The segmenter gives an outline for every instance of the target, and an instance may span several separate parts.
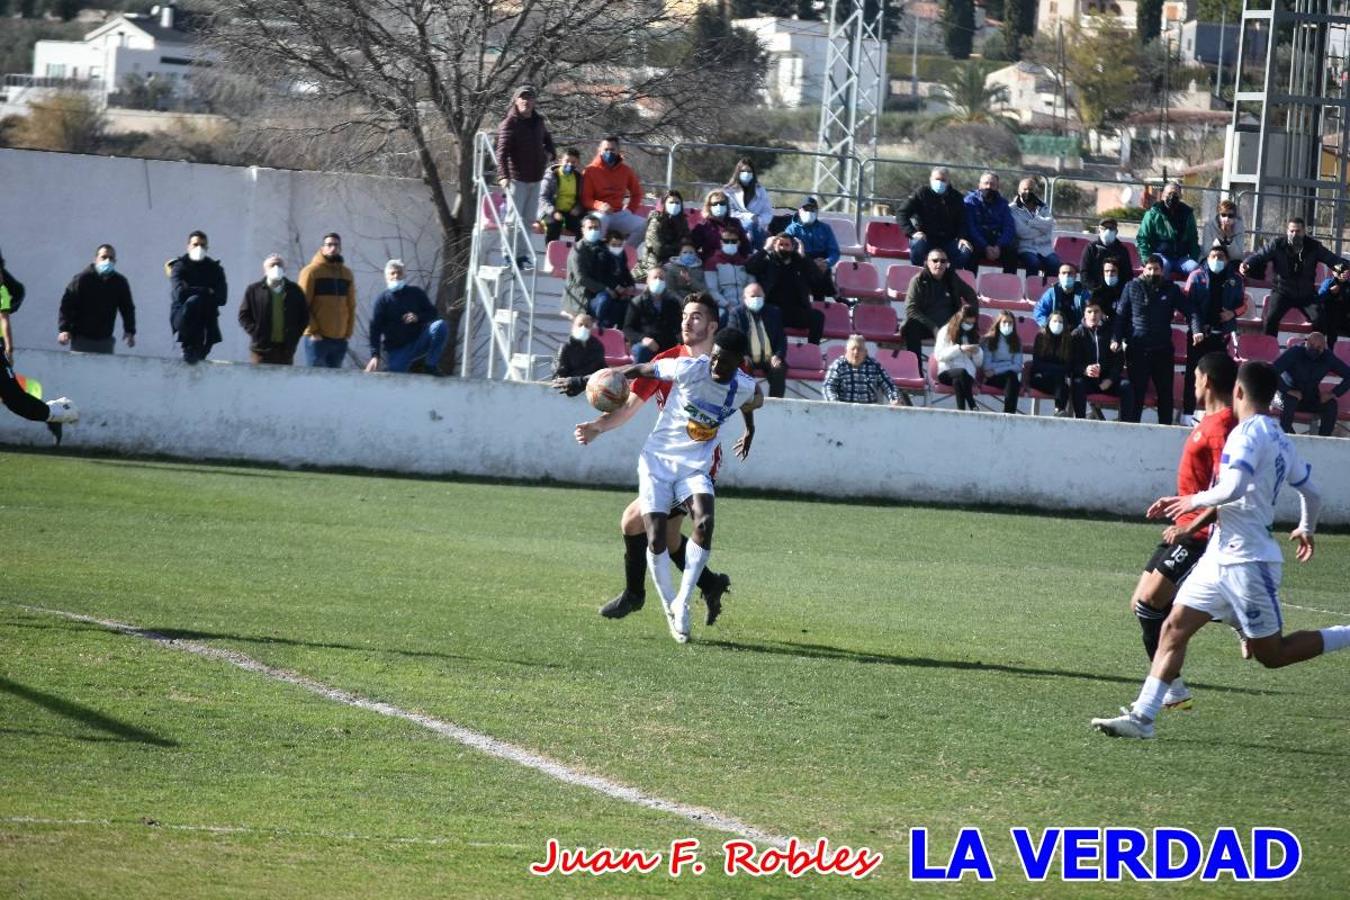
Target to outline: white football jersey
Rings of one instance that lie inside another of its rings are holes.
[[[756,387],[755,379],[738,369],[727,383],[718,383],[712,378],[710,357],[706,356],[661,359],[655,362],[657,377],[673,382],[673,387],[644,446],[644,451],[680,465],[706,470],[712,466],[720,426],[753,397]]]
[[[1277,498],[1284,485],[1297,487],[1306,483],[1311,475],[1311,466],[1300,458],[1291,441],[1274,418],[1263,415],[1255,415],[1239,423],[1226,440],[1221,458],[1221,471],[1234,467],[1245,469],[1251,477],[1251,485],[1243,496],[1219,508],[1217,525],[1210,546],[1221,563],[1258,562],[1280,562],[1283,558],[1279,544],[1271,534]]]

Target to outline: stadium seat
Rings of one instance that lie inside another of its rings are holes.
[[[1133,271],[1137,274],[1142,270],[1142,263],[1139,251],[1134,241],[1121,239],[1121,242],[1125,247],[1127,251]],[[1079,261],[1075,260],[1075,263]]]
[[[575,241],[570,239],[558,239],[549,242],[546,251],[543,269],[546,274],[561,278],[565,277],[567,260]]]
[[[633,246],[625,244],[625,255],[628,268],[631,270],[637,265],[638,258],[637,253],[637,249]]]
[[[871,256],[890,258],[908,258],[909,241],[905,233],[896,222],[873,220],[866,225],[864,244],[867,254]]]
[[[887,292],[881,285],[876,267],[869,262],[847,261],[841,260],[834,268],[835,282],[840,296],[865,300],[884,300]]]
[[[825,317],[823,336],[828,339],[846,339],[852,332],[852,326],[848,307],[841,303],[833,303],[815,302],[813,307],[823,312]]]
[[[504,217],[505,213],[503,209],[504,195],[496,190],[482,198],[480,209],[480,217],[484,230],[498,230],[497,220],[492,213],[495,208],[498,217]]]
[[[994,306],[995,302],[1004,301],[1024,305],[1025,296],[1023,277],[1019,274],[1012,274],[1000,272],[989,272],[981,275],[978,280],[978,292],[992,301],[989,305]],[[995,306],[995,308],[1014,308],[1010,306]]]
[[[1016,316],[1016,332],[1022,345],[1023,351],[1029,361],[1040,328],[1035,319],[1029,316]]]
[[[822,221],[829,225],[834,234],[840,250],[841,256],[862,257],[865,253],[865,249],[857,238],[857,230],[852,219],[836,217],[822,217]]]
[[[1338,339],[1337,344],[1332,348],[1334,355],[1348,364],[1350,364],[1350,336]]]
[[[895,339],[898,329],[898,317],[896,312],[890,305],[860,304],[853,309],[853,330],[871,341],[890,341]]]
[[[898,264],[890,267],[886,273],[885,288],[887,296],[894,300],[903,301],[910,281],[923,271],[922,267],[905,264]]]
[[[1304,334],[1311,332],[1314,328],[1303,312],[1296,308],[1287,311],[1280,320],[1279,327],[1280,332],[1290,332]]]
[[[1188,337],[1187,333],[1174,328],[1171,332],[1174,355],[1174,365],[1185,365],[1187,358],[1187,353]]]
[[[875,355],[879,363],[901,390],[926,394],[928,385],[923,376],[917,357],[911,351],[880,349]]]
[[[1240,332],[1235,335],[1234,346],[1234,355],[1236,360],[1240,362],[1251,360],[1273,362],[1282,351],[1277,338],[1263,333],[1246,333]]]
[[[621,330],[616,328],[608,328],[596,332],[597,337],[604,347],[606,363],[609,366],[629,365],[633,361]]]
[[[1081,260],[1085,249],[1093,243],[1093,239],[1077,235],[1061,235],[1056,238],[1054,245],[1054,252],[1062,262],[1070,262],[1076,267]]]
[[[1057,276],[1027,276],[1025,286],[1026,296],[1033,304],[1040,299],[1046,289],[1055,285],[1057,281]]]
[[[787,377],[795,379],[814,381],[822,381],[824,375],[822,354],[819,346],[807,343],[791,342],[788,346],[786,362],[788,368]]]
[[[703,213],[700,208],[694,207],[688,209],[685,214],[688,227],[691,231],[703,223],[704,219]]]
[[[977,289],[977,279],[975,274],[965,269],[960,269],[957,273],[959,277],[969,285],[973,289]]]

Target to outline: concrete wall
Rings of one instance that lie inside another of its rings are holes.
[[[213,359],[248,360],[248,341],[237,323],[237,307],[247,284],[262,278],[262,259],[274,249],[286,257],[288,275],[294,279],[319,247],[323,233],[335,230],[344,237],[344,252],[357,280],[360,305],[358,335],[363,337],[371,301],[383,287],[382,264],[392,256],[406,260],[413,283],[427,284],[439,257],[439,231],[425,185],[413,180],[0,149],[0,176],[7,214],[0,217],[0,246],[9,269],[29,289],[25,305],[13,319],[18,349],[55,348],[60,296],[69,280],[92,261],[97,245],[107,242],[117,247],[119,270],[130,279],[138,315],[137,348],[129,351],[120,342],[118,352],[144,356],[178,356],[168,322],[169,290],[163,262],[185,252],[188,231],[201,228],[210,237],[210,254],[225,265],[231,302],[220,312],[224,342],[211,351]],[[365,340],[359,336],[353,342],[364,358]]]
[[[583,448],[572,440],[573,425],[594,415],[581,398],[564,399],[543,385],[209,363],[194,367],[168,360],[30,351],[19,354],[19,371],[41,379],[50,398],[64,393],[83,411],[81,424],[66,429],[68,446],[190,458],[244,459],[292,465],[347,466],[404,472],[554,479],[585,484],[636,485],[636,456],[656,414],[650,404],[628,425]],[[724,484],[849,498],[876,497],[960,505],[999,503],[1141,515],[1149,502],[1174,488],[1177,457],[1187,433],[1184,429],[939,410],[848,406],[804,401],[769,401],[757,415],[757,434],[749,461],[727,460],[721,477]],[[1350,474],[1344,440],[1299,437],[1299,449],[1313,465],[1326,499],[1324,522],[1350,523]],[[39,446],[48,440],[45,428],[7,415],[0,417],[0,442]],[[1297,518],[1294,491],[1284,491],[1282,514]],[[742,429],[733,419],[722,438],[728,450]]]

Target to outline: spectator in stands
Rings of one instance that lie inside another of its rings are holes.
[[[763,286],[767,303],[779,309],[784,327],[808,329],[808,342],[819,345],[823,333],[825,318],[824,313],[811,305],[811,286],[815,267],[806,257],[800,243],[784,233],[769,238],[764,249],[752,254],[746,264],[746,273]]]
[[[1034,178],[1024,178],[1019,184],[1017,196],[1011,208],[1016,235],[1018,258],[1027,276],[1044,275],[1049,276],[1059,271],[1061,262],[1054,249],[1055,238],[1054,233],[1055,221],[1049,209],[1035,193],[1036,183]]]
[[[877,402],[879,392],[884,391],[891,406],[901,405],[900,393],[887,372],[875,359],[869,356],[866,341],[860,334],[849,336],[844,354],[833,361],[826,372],[823,383],[824,400],[834,402],[872,404]]]
[[[592,214],[582,220],[582,236],[568,256],[566,281],[562,304],[563,312],[571,316],[584,312],[592,315],[602,328],[616,327],[623,323],[630,298],[636,292],[634,280],[627,266],[624,235],[617,231],[611,231],[606,241],[600,216]]]
[[[979,265],[1000,266],[1005,273],[1016,273],[1018,262],[1016,247],[1016,229],[1008,201],[999,193],[999,176],[987,170],[981,175],[978,188],[970,192],[964,199],[967,221],[967,229],[973,249],[970,265],[971,271],[977,271]]]
[[[1153,205],[1144,215],[1136,236],[1136,243],[1142,258],[1157,255],[1164,263],[1163,275],[1168,278],[1175,272],[1188,274],[1199,266],[1201,250],[1195,216],[1192,208],[1182,201],[1182,186],[1174,181],[1164,187],[1161,200]]]
[[[560,345],[555,358],[552,378],[587,378],[595,372],[606,367],[605,351],[601,342],[593,335],[595,320],[587,313],[578,313],[573,319],[569,339]]]
[[[1185,301],[1178,287],[1164,276],[1166,263],[1160,256],[1152,255],[1145,260],[1141,277],[1132,281],[1125,287],[1113,326],[1112,350],[1118,352],[1124,347],[1128,377],[1140,401],[1134,405],[1132,418],[1122,418],[1123,421],[1139,421],[1148,384],[1152,383],[1156,396],[1158,423],[1173,425],[1174,354],[1171,324],[1176,311],[1185,309]]]
[[[1213,247],[1216,243],[1222,245],[1230,260],[1241,258],[1241,254],[1245,252],[1246,240],[1245,227],[1235,203],[1229,200],[1223,200],[1218,203],[1216,215],[1206,221],[1202,232],[1201,241],[1202,249]]]
[[[1089,300],[1089,290],[1077,279],[1078,269],[1072,262],[1063,262],[1058,270],[1058,277],[1056,283],[1046,289],[1038,301],[1032,316],[1041,327],[1045,326],[1052,311],[1058,311],[1062,313],[1069,331],[1076,328],[1082,319],[1083,312]]]
[[[376,372],[382,355],[386,371],[408,373],[419,360],[427,372],[439,375],[439,363],[449,337],[448,327],[423,289],[407,284],[405,263],[398,259],[390,259],[385,266],[386,289],[376,296],[369,326],[370,359],[364,371]]]
[[[978,313],[974,307],[962,306],[937,332],[934,354],[939,382],[953,388],[959,410],[975,410],[974,385],[984,361],[984,354],[977,331]]]
[[[722,188],[729,202],[731,215],[737,219],[750,241],[750,250],[759,249],[767,238],[769,225],[773,217],[773,206],[767,191],[758,181],[756,167],[750,159],[742,158],[737,163],[730,182]]]
[[[1263,279],[1268,262],[1274,267],[1273,289],[1265,301],[1263,313],[1263,332],[1272,336],[1278,333],[1281,320],[1290,309],[1296,308],[1302,311],[1316,329],[1322,330],[1323,307],[1317,303],[1316,266],[1318,261],[1330,267],[1347,262],[1327,249],[1318,241],[1306,235],[1304,220],[1295,216],[1287,221],[1285,235],[1271,240],[1259,251],[1247,257],[1240,266],[1240,275],[1249,280]]]
[[[659,269],[653,269],[648,273],[644,291],[632,301],[628,308],[623,328],[624,334],[635,363],[649,362],[656,354],[676,346],[680,340],[681,316],[681,302],[668,292],[663,272]]]
[[[1000,311],[984,338],[984,384],[1004,390],[1004,413],[1017,413],[1024,358],[1020,340],[1016,330],[1016,320],[1010,311]]]
[[[341,237],[334,232],[325,235],[320,249],[300,273],[298,283],[308,300],[310,320],[303,343],[308,364],[313,367],[341,368],[347,353],[348,343],[354,327],[356,308],[356,292],[353,274],[343,261]]]
[[[1094,299],[1085,309],[1082,323],[1070,335],[1070,378],[1074,418],[1084,418],[1088,412],[1087,397],[1092,394],[1105,394],[1118,397],[1120,405],[1120,417],[1122,421],[1135,421],[1133,408],[1134,392],[1128,379],[1124,374],[1124,359],[1122,354],[1112,348],[1112,337],[1105,323],[1104,309]],[[1103,419],[1101,412],[1093,407],[1093,418]]]
[[[935,337],[951,318],[965,306],[971,306],[978,311],[979,299],[974,289],[957,275],[945,250],[935,246],[927,255],[924,271],[915,276],[908,285],[905,302],[905,319],[899,333],[907,348],[922,360],[922,342]]]
[[[116,341],[113,333],[117,315],[121,314],[124,340],[129,348],[135,346],[136,325],[134,304],[130,287],[126,278],[116,271],[116,251],[111,244],[102,244],[97,249],[93,263],[77,274],[67,286],[61,300],[58,318],[58,343],[79,352],[110,354],[114,352]]]
[[[250,360],[253,364],[292,365],[297,347],[309,320],[309,311],[304,293],[297,284],[286,277],[284,260],[279,253],[271,253],[263,262],[263,278],[246,288],[237,316],[240,325],[250,338]]]
[[[741,245],[735,232],[727,229],[722,236],[722,241],[717,253],[707,259],[704,264],[704,276],[708,291],[719,304],[721,325],[725,326],[728,312],[735,308],[750,280],[746,270],[747,256],[741,254]]]
[[[663,267],[669,291],[677,297],[682,298],[688,294],[707,292],[704,264],[697,251],[693,238],[688,236],[681,242],[679,254],[668,261]]]
[[[1108,259],[1115,262],[1121,288],[1134,277],[1133,264],[1127,248],[1117,237],[1118,224],[1114,218],[1107,217],[1100,220],[1098,230],[1098,239],[1084,249],[1079,268],[1081,280],[1093,292],[1104,285],[1104,264]],[[1103,308],[1105,313],[1110,314],[1110,309]]]
[[[931,170],[929,184],[916,190],[904,203],[897,217],[898,222],[909,237],[911,264],[924,266],[931,248],[942,249],[954,269],[966,268],[970,265],[973,249],[968,229],[966,213],[960,193],[951,187],[948,168],[936,167]]]
[[[1062,417],[1070,415],[1069,401],[1070,385],[1071,337],[1062,312],[1056,311],[1051,313],[1046,324],[1038,333],[1033,346],[1033,354],[1029,380],[1032,387],[1039,392],[1054,396],[1055,416]]]
[[[682,197],[679,191],[671,190],[666,192],[659,205],[648,216],[646,225],[642,259],[633,269],[634,280],[643,280],[649,271],[660,268],[679,253],[682,242],[689,241],[691,235],[684,209]]]
[[[616,230],[626,237],[627,243],[636,246],[643,238],[644,220],[638,212],[642,204],[643,194],[637,174],[624,160],[620,152],[620,142],[616,136],[608,136],[601,142],[595,158],[583,169],[582,188],[582,207],[588,212],[594,212],[600,216],[604,231]]]
[[[580,237],[580,222],[584,212],[581,202],[583,179],[580,163],[580,151],[572,146],[564,150],[560,163],[548,168],[543,179],[538,207],[538,217],[544,226],[546,244],[561,237],[564,232]]]
[[[833,232],[829,225],[819,220],[817,200],[809,195],[802,200],[795,218],[783,232],[799,242],[805,255],[813,264],[811,286],[813,297],[817,300],[835,296],[836,292],[833,276],[833,268],[840,258],[840,249]]]
[[[729,324],[747,334],[750,350],[745,361],[751,373],[763,376],[769,384],[769,397],[781,397],[785,396],[787,339],[778,307],[766,304],[764,287],[752,282],[744,286],[743,303],[731,309],[728,314]]]
[[[729,231],[735,234],[742,253],[748,255],[751,251],[751,243],[740,221],[732,214],[727,193],[721,189],[715,189],[706,196],[703,207],[703,220],[693,231],[695,245],[701,258],[706,260],[712,257],[721,247],[723,233]]]
[[[1098,287],[1091,289],[1089,297],[1091,302],[1098,302],[1105,320],[1109,321],[1113,316],[1120,299],[1124,285],[1120,272],[1119,264],[1113,259],[1107,259],[1101,263],[1101,274],[1102,282]]]
[[[187,253],[165,264],[171,284],[171,327],[181,345],[183,361],[194,364],[206,358],[212,346],[222,340],[218,319],[220,309],[227,301],[227,283],[222,264],[207,255],[209,245],[207,235],[200,230],[189,233]]]
[[[1183,392],[1183,424],[1191,424],[1196,405],[1195,392],[1195,372],[1200,358],[1211,352],[1226,352],[1237,327],[1237,318],[1246,312],[1244,283],[1235,263],[1231,263],[1225,246],[1216,243],[1208,252],[1204,266],[1191,273],[1184,287],[1189,314],[1189,335]]]
[[[1281,414],[1281,425],[1284,431],[1292,433],[1295,414],[1300,411],[1312,413],[1319,418],[1319,434],[1326,437],[1332,433],[1336,425],[1338,410],[1337,399],[1350,390],[1350,366],[1329,350],[1324,335],[1315,331],[1308,335],[1303,344],[1290,347],[1273,364],[1280,380],[1278,391],[1283,410]],[[1332,372],[1342,379],[1328,397],[1323,393],[1322,382]]]
[[[499,169],[499,185],[510,194],[515,208],[524,220],[536,215],[540,202],[541,184],[550,163],[556,156],[556,149],[543,117],[535,110],[536,94],[532,86],[524,85],[514,91],[511,107],[497,129],[496,152]],[[530,263],[527,233],[516,233],[511,227],[513,221],[509,218],[505,223],[511,235],[509,245],[503,248],[504,261],[508,266],[513,259],[522,268]]]
[[[1321,324],[1326,335],[1329,346],[1334,346],[1338,337],[1343,334],[1350,334],[1350,267],[1342,262],[1332,266],[1332,274],[1321,283],[1318,293],[1318,302],[1321,308]]]

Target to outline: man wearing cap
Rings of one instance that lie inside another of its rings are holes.
[[[1318,290],[1318,303],[1322,306],[1321,322],[1329,346],[1334,346],[1338,336],[1343,332],[1350,333],[1350,265],[1342,262],[1333,265],[1330,276],[1323,281]]]
[[[1098,228],[1098,239],[1084,248],[1079,268],[1079,275],[1084,285],[1091,291],[1096,291],[1106,285],[1103,265],[1108,261],[1115,261],[1119,287],[1123,289],[1124,284],[1134,277],[1133,265],[1127,247],[1117,238],[1118,226],[1117,220],[1107,217],[1100,220]],[[1104,310],[1109,316],[1112,310]]]
[[[811,195],[802,199],[795,217],[783,232],[801,244],[803,255],[813,263],[811,286],[814,298],[818,300],[835,294],[832,271],[840,256],[839,246],[830,226],[819,220],[817,200]]]
[[[550,163],[556,156],[555,146],[543,118],[535,109],[536,94],[532,86],[524,85],[515,90],[511,107],[499,126],[496,138],[496,150],[500,187],[509,191],[515,208],[524,221],[533,221],[539,205],[541,182]],[[527,238],[512,229],[502,253],[508,265],[513,261],[522,268],[529,263]]]

